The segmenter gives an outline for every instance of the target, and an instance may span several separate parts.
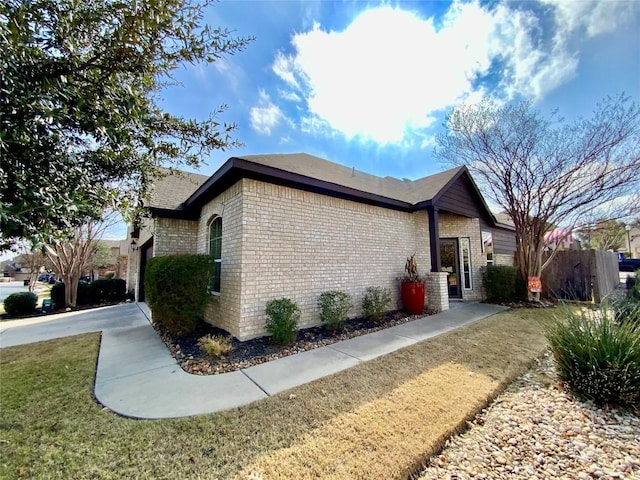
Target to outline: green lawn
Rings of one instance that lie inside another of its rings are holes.
[[[546,346],[537,321],[551,312],[539,309],[526,309],[503,313],[312,383],[247,406],[222,413],[182,419],[155,421],[128,420],[96,405],[92,393],[100,335],[92,334],[0,350],[0,478],[91,478],[208,479],[245,478],[250,470],[260,470],[267,480],[278,478],[404,478],[441,447],[445,438],[459,428],[532,361]]]

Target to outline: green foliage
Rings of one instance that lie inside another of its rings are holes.
[[[28,315],[35,312],[38,300],[37,295],[31,292],[20,292],[9,295],[4,301],[4,308],[6,313],[12,316]]]
[[[178,336],[190,333],[196,329],[204,314],[204,310],[212,297],[207,291],[207,283],[213,271],[213,261],[209,255],[170,255],[150,258],[145,271],[145,287],[146,299],[152,310],[153,321],[159,323],[172,334]]]
[[[231,341],[228,337],[207,335],[198,339],[198,344],[199,348],[212,358],[216,358],[227,353],[233,349]]]
[[[487,301],[492,302],[501,302],[510,301],[516,298],[516,282],[518,275],[517,269],[515,267],[499,265],[488,265],[483,272],[483,284],[485,291]]]
[[[318,303],[321,313],[321,320],[327,329],[332,330],[338,330],[342,329],[344,322],[347,318],[347,315],[353,306],[350,297],[347,293],[340,291],[328,291],[322,293],[319,298]]]
[[[381,287],[368,287],[362,303],[363,315],[367,319],[375,321],[380,321],[387,310],[388,307],[391,302],[391,294],[389,290]]]
[[[93,295],[91,285],[90,283],[80,281],[78,286],[76,306],[90,305],[94,303]],[[54,305],[54,309],[60,309],[66,307],[65,296],[65,286],[63,282],[58,282],[52,286],[50,293],[51,298]]]
[[[94,281],[90,284],[92,300],[96,303],[108,303],[122,301],[126,300],[126,281],[122,279],[109,278],[111,279],[99,279]]]
[[[629,275],[626,280],[627,298],[631,301],[640,302],[640,270],[637,270],[634,276]]]
[[[603,306],[597,311],[576,310],[564,307],[560,316],[544,324],[544,331],[551,348],[558,370],[559,376],[573,391],[586,397],[598,404],[616,404],[634,407],[640,407],[640,325],[628,322],[618,323],[613,312],[608,306]]]
[[[211,1],[193,2],[186,0],[119,2],[104,0],[81,2],[73,0],[8,0],[0,8],[0,48],[2,52],[2,81],[0,85],[0,116],[3,125],[0,134],[0,218],[2,247],[16,237],[37,238],[45,242],[78,223],[85,217],[99,218],[105,206],[115,206],[124,209],[145,194],[159,165],[199,165],[212,150],[237,146],[232,136],[236,124],[220,124],[216,117],[227,108],[223,105],[213,110],[208,119],[198,120],[180,117],[164,111],[159,101],[161,92],[175,71],[187,64],[212,63],[226,54],[233,54],[244,49],[253,38],[235,38],[228,30],[209,27],[203,17]]]
[[[266,314],[267,316],[266,329],[271,336],[273,342],[281,344],[293,342],[296,338],[300,312],[296,303],[287,298],[270,300],[266,305]]]

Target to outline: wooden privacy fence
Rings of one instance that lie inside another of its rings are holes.
[[[542,276],[543,290],[543,295],[563,299],[600,302],[619,285],[619,275],[617,255],[615,253],[597,250],[568,250],[558,252],[543,272]]]

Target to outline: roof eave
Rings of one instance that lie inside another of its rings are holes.
[[[240,158],[232,157],[208,180],[191,195],[184,203],[187,209],[196,208],[203,205],[234,183],[242,178],[249,178],[308,191],[332,196],[397,210],[409,212],[415,209],[411,203],[366,192],[315,178],[253,162]]]

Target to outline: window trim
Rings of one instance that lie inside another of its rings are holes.
[[[208,225],[208,254],[213,258],[214,266],[214,270],[207,286],[208,293],[215,296],[220,296],[221,290],[222,256],[222,241],[223,237],[222,230],[222,216],[216,215],[209,220]],[[220,257],[218,258],[213,257],[212,246],[215,240],[219,241],[219,253]],[[212,237],[212,230],[216,222],[219,222],[220,228],[219,236]],[[214,290],[212,286],[216,272],[218,269],[219,281],[218,290]]]
[[[461,274],[462,286],[463,290],[473,290],[473,276],[471,248],[471,239],[468,237],[460,237],[460,248],[461,252],[460,260]],[[465,249],[466,251],[466,259],[467,261],[465,265]]]

